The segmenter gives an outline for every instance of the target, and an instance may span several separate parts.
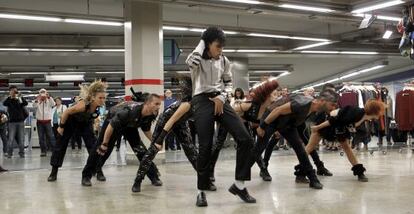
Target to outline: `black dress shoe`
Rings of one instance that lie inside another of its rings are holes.
[[[309,187],[315,189],[323,189],[323,185],[318,181],[320,180],[310,180]]]
[[[299,175],[301,176],[296,176],[295,182],[298,183],[309,183],[309,180],[305,177],[307,176],[303,176]]]
[[[82,183],[81,181],[82,186],[92,186],[92,184],[90,178],[86,177],[85,177],[83,178],[82,179]]]
[[[269,173],[267,169],[268,168],[263,168],[265,169],[261,169],[260,172],[260,178],[261,176],[263,180],[266,181],[272,181],[272,178]]]
[[[244,202],[249,203],[256,203],[256,199],[254,198],[250,195],[249,194],[246,188],[245,188],[242,190],[241,190],[234,184],[229,188],[229,192],[235,195],[238,195]]]
[[[104,175],[102,171],[99,171],[96,173],[96,177],[98,181],[106,181],[106,177]]]
[[[203,192],[202,192],[198,194],[197,197],[196,206],[200,207],[204,207],[208,206],[208,205],[205,193]]]
[[[151,182],[153,186],[162,186],[163,185],[162,181],[158,178],[155,178],[151,179]]]
[[[3,168],[3,167],[0,166],[0,172],[7,172],[8,170]]]
[[[140,192],[141,190],[141,181],[135,181],[132,187],[132,192]]]
[[[206,190],[211,191],[216,191],[217,189],[218,188],[214,185],[215,184],[211,182],[209,188]]]
[[[51,173],[48,178],[48,182],[52,182],[57,180],[57,178],[58,168],[53,167]]]

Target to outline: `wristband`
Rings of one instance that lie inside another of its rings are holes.
[[[269,124],[268,124],[264,121],[262,121],[259,126],[261,129],[266,130],[266,128],[267,128]]]

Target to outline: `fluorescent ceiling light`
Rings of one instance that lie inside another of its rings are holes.
[[[351,55],[376,55],[380,53],[377,52],[371,52],[355,51],[341,51],[340,54]]]
[[[29,49],[27,48],[0,48],[0,51],[29,51]]]
[[[29,50],[32,50],[30,51],[41,52],[76,52],[80,50],[78,49],[49,49],[37,48],[33,48]]]
[[[399,17],[385,16],[381,15],[377,15],[377,19],[379,20],[390,21],[398,22],[403,18]],[[360,17],[369,17],[373,15],[369,14],[364,14],[361,13],[357,14],[353,14],[353,16]]]
[[[287,70],[258,70],[256,71],[252,71],[252,73],[262,74],[263,73],[281,73],[285,75],[288,75],[284,73],[291,73]]]
[[[240,49],[235,52],[244,53],[274,53],[278,51],[276,50],[264,50],[266,49],[259,50],[255,50],[251,49],[253,50],[245,49]]]
[[[12,72],[9,74],[14,75],[43,75],[47,73],[45,72]]]
[[[388,30],[384,33],[383,38],[384,39],[389,39],[393,33],[392,31]]]
[[[196,28],[190,28],[189,31],[196,32],[204,32],[205,30],[206,29]],[[164,27],[163,28],[164,30]]]
[[[286,71],[284,72],[277,77],[281,77],[289,75],[291,73],[288,71]]]
[[[189,29],[185,27],[181,27],[167,26],[163,26],[163,30],[179,31],[188,31]]]
[[[359,75],[361,73],[359,72],[354,72],[349,74],[348,74],[340,77],[341,80],[349,78],[353,76]]]
[[[94,72],[97,74],[122,74],[126,72],[123,71],[115,71],[117,72],[112,71],[108,71],[106,72]]]
[[[225,30],[223,31],[225,34],[232,35],[238,34],[238,32],[232,31],[228,31]]]
[[[341,80],[339,79],[341,78],[336,78],[329,80],[324,83],[331,83],[337,81]]]
[[[36,21],[43,21],[58,22],[62,21],[62,19],[57,17],[50,17],[38,16],[26,15],[12,14],[8,14],[0,13],[0,18],[13,19],[29,20]]]
[[[232,52],[236,52],[236,50],[234,49],[224,49],[223,52],[232,53]]]
[[[68,18],[64,19],[64,22],[70,23],[85,24],[98,25],[115,26],[123,26],[123,24],[122,22],[108,21],[93,20],[81,19],[77,19]]]
[[[91,52],[124,52],[124,49],[90,49]]]
[[[361,8],[354,10],[350,13],[363,13],[371,11],[385,8],[397,5],[402,4],[405,2],[400,0],[399,0],[396,0],[392,1],[387,1],[383,3],[376,4],[374,5]]]
[[[321,46],[328,45],[332,43],[333,42],[319,42],[321,43],[317,43],[309,45],[301,46],[294,49],[292,50],[301,50],[308,49]]]
[[[301,51],[301,53],[310,54],[338,54],[341,52],[337,51]]]
[[[326,8],[314,7],[298,5],[290,4],[281,4],[283,5],[279,5],[279,7],[293,9],[299,10],[312,11],[317,12],[321,12],[325,13],[334,12],[334,10]]]
[[[260,4],[264,3],[256,0],[222,0],[220,1],[229,2],[239,3],[250,4]]]
[[[386,66],[384,65],[379,65],[366,69],[360,70],[359,73],[364,73],[375,70],[380,69]]]
[[[47,81],[84,81],[84,75],[45,75],[46,82]]]
[[[315,38],[309,37],[301,37],[295,36],[277,35],[270,34],[254,33],[249,33],[248,36],[259,37],[275,38],[284,39],[300,40],[309,41],[326,42],[331,41],[328,39]]]

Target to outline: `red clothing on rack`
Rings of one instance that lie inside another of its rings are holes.
[[[396,100],[396,105],[395,118],[398,125],[398,129],[402,131],[409,131],[414,130],[414,91],[410,90],[405,90],[397,93]]]
[[[340,97],[338,103],[341,108],[348,106],[352,106],[357,107],[358,105],[358,93],[356,92],[350,91],[346,91],[348,92],[344,92],[340,93]]]

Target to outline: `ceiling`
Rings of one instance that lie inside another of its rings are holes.
[[[281,1],[261,0],[262,4],[245,4],[216,0],[147,0],[147,2],[158,2],[162,4],[164,26],[177,26],[191,28],[204,28],[211,25],[218,25],[225,30],[239,32],[235,35],[228,35],[228,41],[225,49],[269,49],[279,51],[275,53],[224,53],[230,58],[248,58],[249,70],[260,69],[272,69],[283,66],[289,66],[292,70],[291,74],[280,78],[281,85],[294,89],[376,62],[384,60],[388,62],[387,66],[372,73],[356,76],[350,80],[361,80],[368,79],[372,76],[379,77],[412,69],[413,62],[400,56],[398,50],[399,36],[395,29],[397,22],[377,19],[371,26],[365,29],[357,29],[363,18],[354,16],[350,13],[353,9],[385,1],[353,0],[310,0],[306,1],[286,0]],[[7,19],[0,19],[0,48],[71,48],[82,49],[78,52],[16,52],[0,51],[0,79],[8,79],[12,83],[18,83],[23,90],[32,91],[45,87],[58,93],[71,94],[75,93],[77,88],[71,83],[61,84],[57,87],[50,87],[44,81],[44,75],[26,73],[31,72],[43,73],[76,72],[84,72],[87,82],[104,76],[110,84],[111,94],[118,95],[125,92],[121,82],[124,61],[122,52],[88,52],[92,48],[123,48],[123,26],[103,26]],[[0,13],[8,13],[115,21],[123,22],[123,0],[37,0],[35,5],[31,0],[0,1]],[[198,43],[200,32],[170,31],[164,30],[164,39],[175,39],[179,47],[183,51],[176,65],[165,65],[165,88],[172,88],[168,79],[178,71],[188,70],[183,60]],[[353,54],[349,55],[335,54],[306,54],[294,49],[302,46],[318,43],[314,41],[247,36],[251,33],[282,35],[293,37],[307,37],[331,40],[331,44],[306,50],[329,51],[352,51],[377,52],[377,54],[365,55]],[[278,6],[285,3],[328,8],[336,11],[331,13],[322,13],[282,8]],[[404,4],[374,11],[374,15],[400,17]],[[24,87],[23,78],[33,78],[35,83],[33,88]],[[387,29],[395,31],[390,39],[381,39]],[[107,71],[112,73],[95,73],[98,71]],[[7,88],[0,88],[1,92]]]

